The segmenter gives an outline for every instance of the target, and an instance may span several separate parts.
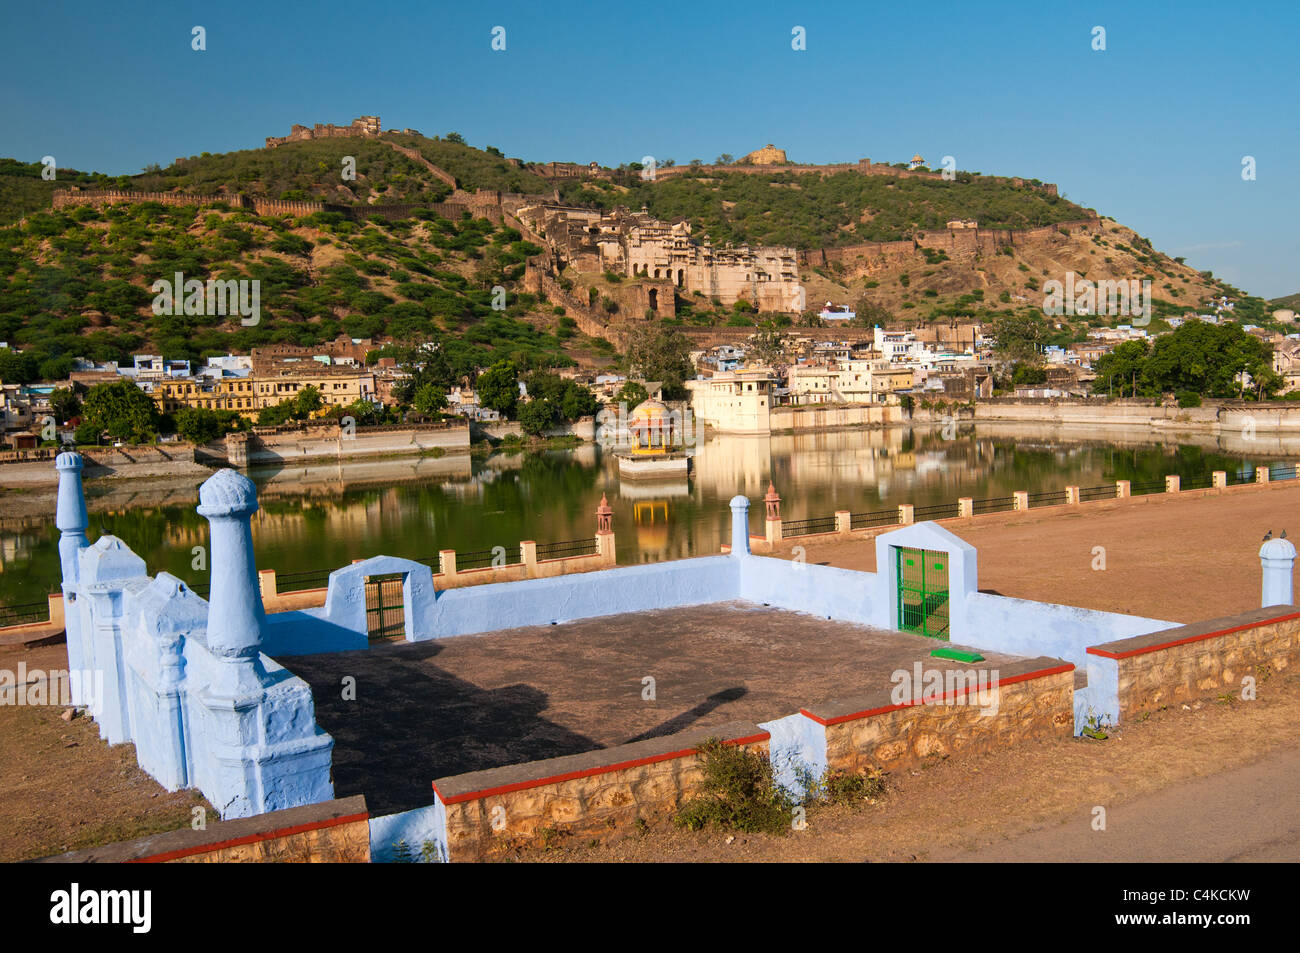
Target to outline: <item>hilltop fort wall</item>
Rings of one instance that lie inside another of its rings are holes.
[[[972,228],[967,225],[918,232],[909,240],[858,244],[801,251],[798,258],[800,266],[817,267],[837,263],[867,272],[881,271],[912,262],[922,249],[942,251],[953,261],[974,261],[977,256],[991,255],[1008,246],[1014,247],[1056,239],[1063,239],[1062,230],[1101,234],[1102,224],[1100,218],[1089,218],[1024,229],[1000,229]]]
[[[362,116],[355,119],[347,126],[317,123],[311,128],[297,123],[291,127],[290,135],[283,137],[266,137],[265,144],[267,148],[274,148],[287,142],[304,141],[327,138],[338,138],[359,137],[372,138],[380,136],[380,118],[376,116]]]
[[[770,146],[742,158],[741,163],[724,165],[676,166],[656,168],[654,181],[689,173],[704,173],[721,172],[768,175],[775,173],[813,174],[830,175],[846,172],[855,172],[865,175],[885,175],[904,178],[943,180],[942,172],[902,169],[883,163],[875,163],[869,158],[864,158],[855,163],[844,163],[805,165],[768,161],[778,155],[784,160],[784,151]],[[1049,195],[1059,195],[1057,184],[1052,183],[1035,184],[1021,177],[979,176],[984,181],[1003,182],[1016,188],[1033,187]]]
[[[335,212],[357,222],[376,215],[391,220],[408,218],[418,211],[429,210],[454,221],[468,212],[473,216],[487,218],[499,225],[504,221],[504,210],[522,203],[528,197],[491,190],[454,194],[451,201],[436,203],[404,203],[361,205],[346,205],[316,201],[285,200],[266,197],[218,194],[209,196],[176,192],[138,192],[119,190],[84,190],[72,189],[53,192],[52,207],[56,209],[82,205],[136,204],[154,202],[175,207],[208,205],[220,202],[264,216],[286,215],[301,217],[321,212]]]

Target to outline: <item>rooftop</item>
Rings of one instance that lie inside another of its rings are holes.
[[[944,642],[739,601],[594,618],[556,625],[527,627],[421,643],[380,645],[365,651],[292,657],[283,662],[312,686],[318,724],[335,738],[333,767],[336,797],[364,793],[373,812],[380,814],[427,805],[434,778],[583,752],[699,728],[715,727],[739,720],[761,722],[790,715],[810,706],[853,701],[867,693],[887,704],[891,673],[925,659]],[[987,660],[973,667],[998,668],[1004,677],[1036,666],[1016,656],[984,651]],[[357,702],[343,701],[337,687],[348,674],[357,678]],[[654,699],[643,699],[646,677],[654,678]]]

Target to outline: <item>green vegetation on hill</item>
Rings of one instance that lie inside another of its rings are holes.
[[[410,220],[355,223],[334,212],[300,218],[262,217],[218,203],[198,208],[145,203],[104,208],[79,207],[30,215],[23,224],[0,229],[0,339],[24,351],[0,350],[0,379],[17,382],[66,378],[76,357],[124,361],[146,348],[174,359],[197,359],[273,343],[314,345],[342,335],[446,342],[454,348],[463,376],[507,358],[523,370],[573,364],[562,348],[563,329],[554,317],[527,322],[539,304],[531,294],[509,292],[504,310],[492,309],[492,287],[514,287],[528,256],[539,251],[512,229],[497,227],[485,219],[446,220],[425,211]],[[239,316],[153,314],[154,281],[171,281],[175,272],[201,280],[260,280],[260,322],[243,327]]]
[[[952,219],[977,219],[981,227],[1033,227],[1088,217],[1089,210],[1029,186],[1017,188],[1005,182],[962,175],[963,180],[948,181],[861,174],[847,171],[827,176],[784,172],[769,175],[736,173],[684,173],[654,183],[642,182],[634,173],[621,177],[621,183],[568,181],[559,186],[562,201],[607,208],[623,205],[636,209],[644,204],[652,214],[666,221],[685,216],[714,242],[787,245],[802,249],[910,238],[916,230],[943,228]]]
[[[181,191],[209,197],[223,191],[280,198],[325,200],[340,204],[365,204],[373,191],[381,202],[435,202],[444,200],[452,189],[432,175],[426,168],[380,141],[360,138],[340,138],[287,143],[272,149],[257,149],[188,158],[159,171],[148,171],[131,179],[132,191]],[[355,158],[355,179],[344,179],[344,157]]]
[[[1300,309],[1300,293],[1293,294],[1273,299],[1268,302],[1272,309]]]
[[[427,160],[456,178],[459,187],[471,192],[477,189],[485,189],[523,193],[550,193],[553,187],[548,181],[518,167],[504,157],[466,145],[451,138],[433,138],[386,133],[383,138],[405,147],[414,148]]]
[[[524,170],[496,152],[483,151],[454,140],[385,133],[380,139],[350,137],[285,143],[273,149],[261,148],[183,158],[163,168],[153,165],[137,175],[112,176],[58,168],[54,182],[41,179],[42,164],[0,158],[0,225],[15,221],[29,213],[50,209],[53,192],[74,185],[90,189],[116,189],[132,191],[179,191],[205,197],[238,193],[276,198],[325,201],[337,204],[404,203],[434,203],[447,200],[453,189],[423,164],[397,151],[389,142],[417,150],[426,160],[455,177],[460,188],[472,192],[479,189],[548,194],[552,187],[546,180]],[[344,179],[344,157],[355,158],[355,178]]]
[[[51,208],[53,191],[75,185],[90,188],[124,188],[130,183],[130,176],[112,177],[98,173],[87,173],[69,169],[56,169],[56,179],[50,182],[42,178],[43,165],[39,162],[25,163],[9,158],[0,158],[0,225],[16,221],[24,215]]]

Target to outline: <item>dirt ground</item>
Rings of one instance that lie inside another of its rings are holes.
[[[888,793],[875,803],[810,809],[806,829],[781,836],[688,832],[661,820],[644,832],[597,845],[560,843],[550,849],[523,850],[505,859],[532,862],[914,862],[972,859],[1041,860],[1041,848],[1016,850],[1031,840],[1065,839],[1058,826],[1092,821],[1094,808],[1103,805],[1114,819],[1139,800],[1160,794],[1166,821],[1187,819],[1182,840],[1207,839],[1190,819],[1198,812],[1200,779],[1232,783],[1234,774],[1247,779],[1245,768],[1270,760],[1293,759],[1300,747],[1300,674],[1269,676],[1255,701],[1211,702],[1165,710],[1111,733],[1106,741],[1076,738],[1025,744],[984,755],[955,755],[887,779]],[[1112,849],[1093,859],[1185,860],[1183,843],[1139,843],[1148,831],[1119,832]],[[1245,791],[1230,812],[1212,818],[1216,827],[1234,827],[1261,843],[1278,833],[1253,813]],[[1257,854],[1273,859],[1300,860],[1300,845],[1292,843]],[[1286,808],[1294,830],[1294,788],[1271,795],[1291,801]],[[1237,854],[1195,858],[1226,861]]]
[[[210,821],[218,816],[196,791],[169,793],[136,765],[134,744],[110,746],[100,738],[97,724],[82,715],[67,723],[60,718],[64,709],[56,706],[0,705],[0,862],[30,859],[175,829],[191,824],[191,808],[203,805]],[[0,655],[0,666],[15,671],[20,660],[26,662],[28,670],[67,670],[66,646],[59,645]]]
[[[978,549],[979,588],[1010,596],[1187,623],[1249,611],[1260,605],[1261,573],[1258,552],[1264,535],[1271,530],[1276,537],[1289,527],[1293,538],[1300,538],[1300,481],[1288,481],[1263,487],[1247,486],[1218,493],[1199,491],[1141,496],[1125,501],[1087,503],[945,521],[941,525]],[[855,537],[847,541],[803,542],[807,562],[875,572],[874,540]],[[776,555],[790,557],[789,547]]]

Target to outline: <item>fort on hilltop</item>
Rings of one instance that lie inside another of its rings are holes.
[[[771,143],[746,155],[739,161],[743,163],[751,163],[755,165],[787,165],[788,161],[785,150],[776,147]]]
[[[279,137],[266,137],[265,142],[266,148],[273,148],[285,143],[330,138],[377,138],[381,133],[381,124],[379,116],[360,116],[346,126],[318,123],[311,127],[299,124],[292,125],[289,136]],[[418,131],[404,128],[403,133],[409,135],[419,135]]]
[[[683,218],[670,223],[656,219],[644,209],[636,213],[622,207],[609,211],[551,205],[520,208],[518,216],[546,239],[560,268],[571,264],[578,273],[596,274],[610,272],[640,281],[647,288],[643,306],[662,316],[672,316],[674,290],[684,294],[699,293],[729,306],[742,299],[754,305],[759,312],[799,312],[803,307],[796,248],[775,246],[718,247],[691,237],[691,224]]]

